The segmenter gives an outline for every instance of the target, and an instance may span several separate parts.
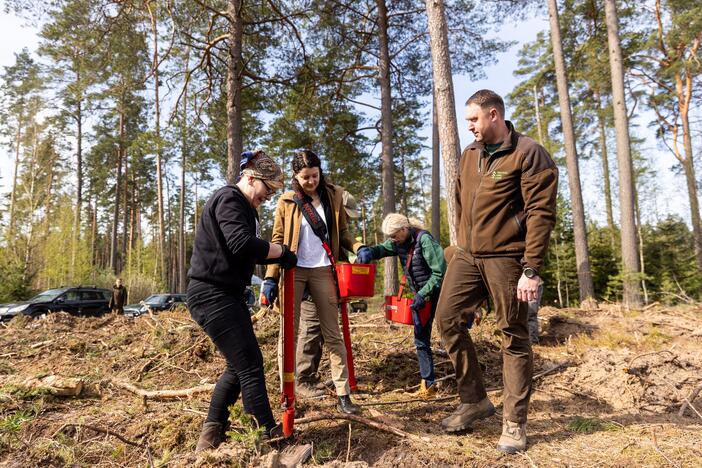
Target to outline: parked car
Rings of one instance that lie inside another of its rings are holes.
[[[152,294],[138,304],[132,304],[124,306],[124,315],[135,317],[148,313],[149,309],[153,312],[157,313],[157,312],[174,309],[179,304],[185,304],[186,300],[186,294]]]
[[[100,315],[109,311],[109,302],[111,290],[93,287],[75,286],[77,287],[65,287],[47,290],[27,301],[0,305],[0,322],[11,320],[15,315],[23,314],[34,318],[51,312],[64,311],[73,315],[85,316]]]

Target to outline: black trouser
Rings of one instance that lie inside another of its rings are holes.
[[[187,304],[192,317],[203,329],[212,340],[227,362],[226,369],[215,385],[206,421],[226,423],[229,416],[228,407],[236,402],[241,393],[245,411],[254,416],[260,426],[270,430],[276,425],[271,409],[266,389],[262,354],[254,332],[248,308],[245,303],[244,293],[238,294],[229,293],[213,285],[195,280],[190,280],[187,292]]]

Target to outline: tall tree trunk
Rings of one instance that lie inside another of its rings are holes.
[[[631,155],[626,101],[624,83],[624,74],[621,49],[619,39],[619,26],[615,0],[605,0],[605,11],[608,39],[616,136],[619,176],[620,214],[622,257],[623,289],[623,300],[626,306],[635,308],[641,306],[640,269],[636,232],[634,206],[634,196],[633,165]]]
[[[193,229],[193,239],[197,235],[197,231],[199,223],[199,217],[198,194],[198,180],[196,176],[194,183],[194,206]]]
[[[689,121],[689,112],[692,95],[692,84],[691,71],[687,69],[685,78],[680,77],[680,72],[676,75],[679,77],[676,84],[680,113],[683,129],[683,145],[685,152],[685,157],[682,163],[685,175],[690,203],[691,222],[693,231],[694,249],[698,271],[702,272],[702,224],[700,218],[699,202],[694,164],[693,151],[690,126]]]
[[[598,91],[594,91],[594,97],[598,122],[599,142],[604,184],[604,190],[607,222],[610,233],[611,244],[614,251],[616,241],[615,237],[616,227],[614,221],[612,199],[609,164],[607,146],[606,127],[604,110],[602,108],[601,97]]]
[[[431,204],[432,213],[431,226],[431,234],[439,243],[441,234],[441,204],[440,191],[441,187],[440,172],[440,144],[439,135],[438,116],[436,98],[436,92],[433,87],[432,123],[432,181]]]
[[[16,200],[16,192],[18,173],[20,160],[21,142],[22,116],[19,116],[18,121],[15,139],[15,157],[13,177],[11,196],[10,203],[10,207],[7,242],[13,242],[15,218]]]
[[[229,20],[229,41],[227,71],[227,142],[228,146],[227,169],[227,183],[234,184],[238,176],[240,160],[243,149],[242,121],[241,97],[243,68],[242,49],[243,27],[242,9],[243,5],[242,0],[229,0],[228,16]]]
[[[594,298],[594,291],[589,258],[589,252],[583,200],[579,172],[578,158],[575,142],[575,136],[570,105],[567,72],[563,53],[557,6],[557,0],[548,0],[552,48],[554,56],[561,120],[566,152],[566,158],[572,209],[575,249],[580,299],[582,306],[586,308],[597,308]]]
[[[644,247],[642,227],[641,214],[638,194],[635,194],[635,208],[636,222],[639,245],[638,244],[639,252],[639,256],[641,271],[641,288],[642,286],[644,304],[648,304],[649,301],[645,273],[646,269],[645,268]]]
[[[456,183],[458,175],[458,163],[460,156],[460,144],[455,109],[455,101],[452,78],[450,52],[448,42],[448,31],[443,0],[426,0],[426,7],[432,59],[433,79],[436,99],[440,138],[441,155],[443,159],[447,194],[450,243],[457,244],[457,216]]]
[[[185,293],[187,285],[186,258],[186,242],[185,237],[186,221],[185,217],[186,165],[188,152],[187,137],[187,113],[188,85],[186,81],[183,97],[183,123],[181,157],[181,167],[179,209],[178,249],[178,284],[177,291],[180,293]],[[189,59],[190,49],[188,48],[186,52],[186,70],[189,70]]]
[[[119,139],[117,151],[116,178],[114,200],[114,206],[112,228],[112,234],[110,242],[110,268],[115,275],[119,273],[117,260],[119,215],[122,173],[122,162],[124,147],[125,130],[124,119],[124,95],[119,104]]]
[[[82,96],[76,101],[76,110],[75,114],[76,124],[76,179],[76,203],[74,217],[74,224],[71,249],[70,279],[74,279],[75,274],[77,250],[81,235],[81,214],[83,199],[82,190],[83,192],[83,177],[82,173],[83,169],[82,156]],[[81,71],[80,65],[76,72],[76,84],[79,84],[81,80]]]
[[[538,89],[536,83],[533,87],[534,105],[534,109],[537,127],[537,131],[539,142],[543,147],[545,140],[544,137],[540,113],[540,109],[538,96]]]
[[[98,196],[94,195],[92,204],[89,205],[89,207],[91,218],[91,238],[90,242],[91,260],[91,266],[94,267],[98,264],[97,239],[97,197]],[[92,267],[93,274],[97,269]]]
[[[127,252],[128,242],[129,212],[131,207],[130,204],[133,203],[129,198],[130,190],[129,191],[130,183],[130,176],[133,177],[129,170],[129,152],[125,151],[123,163],[124,167],[123,184],[123,197],[122,228],[121,246],[120,249],[121,255],[119,261],[121,271],[125,269],[126,256]]]
[[[38,149],[38,133],[35,120],[33,127],[33,136],[31,156],[29,168],[30,183],[29,192],[29,222],[24,255],[24,263],[22,277],[22,283],[26,284],[29,278],[33,239],[35,226],[36,198],[35,188],[37,175],[35,171]]]
[[[158,241],[160,276],[162,282],[166,282],[167,277],[164,245],[165,241],[164,222],[163,187],[162,152],[160,137],[160,121],[159,72],[158,41],[157,15],[159,11],[151,12],[150,2],[147,3],[150,15],[154,45],[153,58],[154,94],[155,94],[155,124],[156,146],[156,171],[157,193],[158,223]]]
[[[382,167],[381,171],[382,177],[383,211],[383,216],[396,211],[393,151],[393,143],[392,98],[390,76],[390,63],[388,25],[387,6],[384,0],[376,0],[378,12],[378,27],[379,47],[378,78],[381,94],[381,131],[382,153],[381,157]],[[385,261],[384,283],[385,295],[396,295],[398,274],[397,265],[394,257]]]

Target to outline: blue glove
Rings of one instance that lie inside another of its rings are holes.
[[[262,284],[261,289],[261,294],[265,299],[268,303],[267,306],[272,306],[276,299],[278,295],[278,285],[276,281],[271,278],[267,278]]]
[[[413,311],[418,312],[426,305],[426,301],[424,299],[420,294],[416,294],[412,303],[410,307]]]
[[[357,262],[363,264],[367,264],[373,261],[373,255],[371,249],[365,246],[362,246],[357,252]]]

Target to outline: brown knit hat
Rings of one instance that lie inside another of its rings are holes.
[[[249,176],[264,180],[269,187],[276,189],[281,189],[283,186],[283,175],[280,167],[272,158],[262,151],[256,151],[246,164],[241,173],[242,176]]]

